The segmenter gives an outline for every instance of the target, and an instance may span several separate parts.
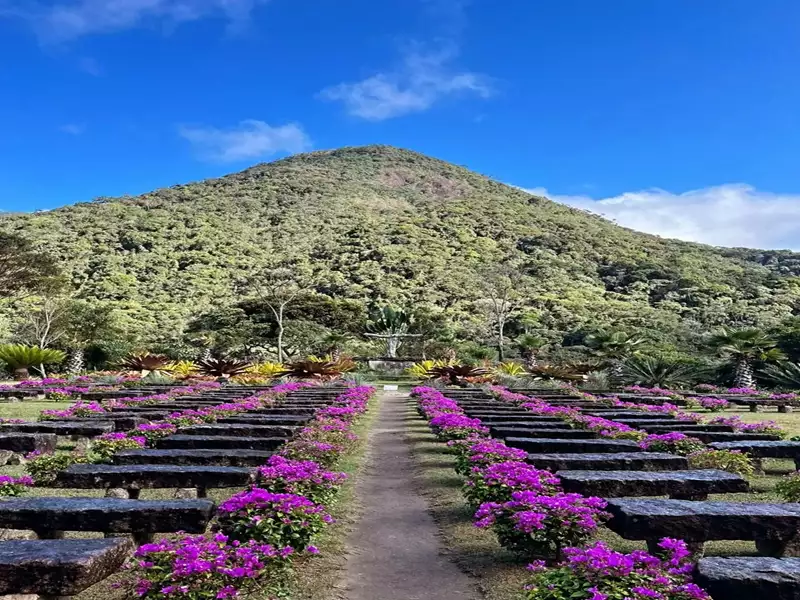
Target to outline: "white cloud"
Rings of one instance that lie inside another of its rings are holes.
[[[262,121],[256,120],[244,120],[234,127],[225,129],[204,126],[200,127],[184,126],[179,129],[179,134],[193,145],[201,158],[214,162],[232,162],[265,158],[280,153],[296,153],[310,149],[312,142],[300,125],[294,123],[273,127]]]
[[[530,193],[546,196],[559,202],[600,214],[626,227],[666,237],[715,245],[775,249],[788,249],[800,250],[800,194],[778,194],[760,191],[747,184],[726,184],[676,194],[660,189],[653,189],[625,193],[618,196],[595,200],[586,196],[551,195],[543,188],[527,189]]]
[[[69,123],[63,125],[58,128],[60,132],[75,136],[82,135],[86,129],[85,125],[81,124],[73,123]]]
[[[462,94],[487,98],[493,91],[489,79],[485,76],[474,72],[453,70],[450,65],[457,54],[452,48],[434,52],[410,51],[405,55],[402,63],[396,70],[378,73],[358,82],[340,84],[326,88],[320,92],[320,97],[326,100],[342,102],[349,114],[371,121],[379,121],[427,110],[445,97]]]
[[[24,3],[11,10],[5,10],[5,14],[24,18],[29,22],[43,41],[51,43],[67,42],[87,35],[111,33],[153,23],[171,26],[212,16],[220,16],[227,19],[232,27],[237,28],[246,23],[253,8],[266,0],[74,0],[47,4]]]

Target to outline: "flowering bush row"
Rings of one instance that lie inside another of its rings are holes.
[[[315,537],[332,519],[326,507],[333,501],[347,475],[328,470],[358,439],[350,430],[357,418],[365,412],[374,387],[355,387],[347,389],[328,407],[317,412],[314,419],[291,441],[286,444],[259,469],[260,476],[258,486],[236,494],[220,505],[214,536],[183,536],[160,543],[143,546],[136,552],[136,559],[130,566],[132,591],[142,598],[149,599],[179,597],[186,600],[222,599],[243,596],[256,592],[266,600],[285,596],[291,556],[299,552],[315,554],[319,551],[313,544]],[[253,403],[252,398],[230,406]],[[277,385],[273,390],[290,390]]]
[[[456,470],[466,477],[464,492],[468,502],[477,507],[475,525],[482,528],[492,527],[503,546],[530,557],[542,557],[530,566],[534,576],[525,589],[526,600],[710,600],[709,596],[689,580],[689,553],[684,542],[668,539],[662,540],[663,559],[638,551],[628,555],[613,552],[601,542],[582,548],[607,518],[605,500],[562,492],[558,478],[550,472],[538,470],[525,462],[526,452],[506,446],[502,441],[485,437],[473,423],[475,431],[468,436],[449,440],[446,444],[456,456]],[[555,414],[598,430],[626,433],[618,424],[605,420],[581,422],[579,411],[548,406],[545,402],[509,392],[503,388],[491,388],[495,395],[503,401],[526,407],[542,414]],[[417,388],[411,393],[417,397],[418,411],[431,422],[444,415],[457,416],[464,411],[432,388]],[[562,559],[553,569],[546,566]]]

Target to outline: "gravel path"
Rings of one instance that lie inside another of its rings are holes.
[[[370,434],[367,466],[356,491],[363,508],[362,517],[348,540],[349,549],[346,570],[346,599],[354,600],[477,600],[480,596],[467,576],[443,555],[435,523],[428,512],[425,500],[414,491],[412,458],[405,434],[404,416],[407,408],[408,396],[400,393],[384,393],[377,420]]]

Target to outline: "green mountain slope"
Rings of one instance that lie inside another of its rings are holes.
[[[84,297],[111,301],[126,312],[145,340],[176,336],[194,314],[237,301],[232,284],[250,269],[272,259],[290,256],[308,257],[322,278],[318,292],[362,303],[386,302],[438,311],[478,336],[483,321],[473,302],[480,297],[481,269],[511,259],[532,279],[527,305],[539,315],[540,328],[553,337],[592,326],[614,325],[649,329],[655,339],[685,340],[725,322],[773,326],[800,308],[799,254],[721,249],[659,238],[625,229],[598,217],[529,194],[454,165],[413,152],[379,145],[305,154],[254,167],[226,177],[158,190],[141,196],[99,200],[35,214],[7,215],[0,223],[3,229],[20,232],[61,257]]]

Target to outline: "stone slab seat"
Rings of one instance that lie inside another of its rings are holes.
[[[659,434],[668,433],[675,431],[683,432],[690,431],[694,432],[717,433],[731,433],[734,431],[733,427],[727,425],[713,424],[703,424],[680,422],[666,424],[660,423],[646,424],[638,427],[649,433]]]
[[[157,465],[110,465],[76,464],[59,473],[52,487],[76,489],[98,489],[121,488],[127,489],[130,498],[137,498],[141,489],[197,488],[197,497],[205,497],[208,488],[244,487],[254,482],[256,477],[255,469],[236,467]]]
[[[644,452],[635,441],[628,440],[609,440],[605,439],[589,440],[576,440],[548,438],[507,437],[504,442],[509,446],[525,450],[534,453],[602,453],[625,452]]]
[[[524,420],[510,420],[496,421],[488,420],[481,418],[482,424],[490,427],[507,428],[527,428],[544,429],[567,430],[573,429],[564,420],[552,421]]]
[[[250,415],[246,416],[235,416],[216,419],[219,424],[225,423],[257,425],[300,426],[307,424],[311,419],[312,415]]]
[[[708,592],[714,600],[753,600],[759,598],[774,600],[797,600],[800,596],[800,558],[733,557],[702,558],[696,565],[693,580]]]
[[[542,428],[536,428],[535,425],[524,427],[502,427],[490,426],[491,435],[498,438],[517,437],[548,438],[585,440],[588,439],[597,439],[598,433],[591,431],[571,428],[565,425],[562,429]]]
[[[189,466],[200,466],[204,465],[213,466],[256,467],[265,464],[275,452],[264,450],[218,449],[156,449],[154,450],[125,450],[116,453],[113,458],[115,464],[129,465],[138,464],[157,464]]]
[[[750,489],[748,481],[737,475],[714,469],[663,471],[610,471],[564,470],[556,473],[561,480],[562,486],[566,492],[605,497],[640,496],[656,496],[667,495],[673,498],[697,500],[705,500],[709,494],[746,492]]]
[[[114,431],[128,431],[149,420],[139,415],[131,415],[115,413],[107,413],[103,419],[88,417],[81,417],[61,418],[58,422],[83,423],[91,423],[97,421],[107,421],[113,423]]]
[[[266,437],[262,436],[256,437],[212,435],[213,436],[175,434],[158,440],[156,444],[158,449],[224,449],[275,450],[287,441],[287,437]]]
[[[152,541],[154,533],[169,533],[181,531],[192,533],[203,533],[214,514],[215,504],[211,500],[198,499],[163,501],[72,497],[68,498],[50,497],[29,497],[25,498],[12,498],[0,503],[0,527],[22,530],[33,530],[41,539],[61,539],[65,531],[87,531],[109,533],[131,533],[138,544]]]
[[[693,430],[681,430],[685,435],[696,438],[705,443],[736,441],[779,441],[781,438],[777,435],[759,433],[739,432],[732,433],[728,432],[709,432]]]
[[[60,421],[43,421],[27,423],[0,424],[0,433],[38,433],[53,434],[61,436],[70,436],[93,437],[114,431],[114,423],[110,421],[100,421],[94,420],[90,422]]]
[[[670,471],[688,469],[688,458],[668,453],[642,452],[618,452],[610,453],[584,454],[580,453],[546,454],[528,454],[527,462],[539,468],[553,471],[568,470],[591,470],[606,471],[610,470],[655,471]]]
[[[584,411],[586,414],[595,415],[614,420],[628,419],[645,420],[652,420],[656,421],[663,420],[677,420],[673,416],[663,413],[650,413],[642,411],[626,410],[619,410],[610,409],[606,410],[592,410]]]
[[[45,598],[60,598],[74,596],[117,572],[135,547],[130,539],[122,538],[104,539],[32,540],[14,540],[0,543],[0,595],[23,594],[35,594]]]
[[[313,416],[317,410],[309,408],[275,407],[265,407],[265,408],[249,410],[239,413],[242,415],[303,415]]]
[[[753,503],[644,499],[610,499],[606,510],[613,515],[606,525],[625,539],[657,541],[664,537],[672,537],[685,540],[699,545],[709,540],[754,540],[760,554],[775,556],[786,554],[797,556],[800,549],[797,538],[800,531],[800,504],[788,503]]]
[[[262,425],[221,423],[221,424],[200,425],[185,427],[180,429],[180,435],[219,436],[265,437],[281,437],[288,438],[295,434],[300,428],[296,426],[284,426]]]
[[[796,469],[800,470],[800,442],[779,440],[781,441],[768,441],[748,440],[750,441],[728,442],[719,442],[710,444],[710,448],[722,450],[737,450],[747,454],[752,458],[757,460],[765,458],[769,458],[790,459],[794,460]]]
[[[57,444],[57,435],[50,433],[45,434],[25,433],[0,433],[0,450],[8,450],[17,453],[27,453],[35,451],[48,452],[54,452]]]

